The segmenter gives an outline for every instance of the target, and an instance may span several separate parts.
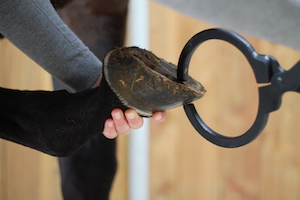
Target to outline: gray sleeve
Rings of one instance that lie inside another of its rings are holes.
[[[96,80],[102,72],[102,63],[63,22],[57,14],[49,0],[0,0],[0,32],[11,42],[39,65],[47,71],[53,76],[68,86],[74,91],[81,91],[90,87]]]
[[[182,13],[218,27],[227,28],[235,31],[241,33],[273,42],[288,46],[300,51],[300,0],[183,0],[154,0],[172,8]]]

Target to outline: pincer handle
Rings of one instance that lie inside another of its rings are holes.
[[[188,41],[181,53],[178,64],[177,77],[179,81],[184,82],[188,76],[188,69],[191,58],[196,49],[204,42],[213,39],[222,40],[228,42],[240,50],[247,59],[253,70],[257,83],[269,83],[274,72],[284,72],[277,64],[276,60],[270,56],[261,55],[256,52],[248,41],[236,33],[222,29],[208,29],[197,34]],[[233,148],[245,145],[254,140],[263,130],[267,124],[269,113],[279,107],[281,101],[273,103],[274,105],[269,105],[270,101],[267,90],[271,89],[263,87],[259,89],[259,107],[256,118],[250,129],[240,136],[234,137],[228,137],[220,134],[208,127],[199,115],[194,105],[192,104],[188,104],[184,105],[184,109],[189,120],[196,130],[207,140],[221,147]]]

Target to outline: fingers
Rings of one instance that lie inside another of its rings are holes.
[[[128,124],[123,112],[121,109],[114,109],[111,114],[112,115],[112,119],[114,120],[116,130],[119,134],[126,135],[130,133],[130,128],[129,124]]]
[[[109,138],[107,139],[112,139],[116,137],[117,137],[118,133],[116,130],[115,125],[113,119],[109,118],[111,119],[108,119],[105,121],[103,133],[105,137]]]
[[[157,122],[161,122],[165,120],[166,116],[166,112],[157,112],[152,115],[152,119],[156,121]]]
[[[130,109],[126,110],[124,114],[121,109],[114,109],[111,114],[113,119],[109,119],[105,121],[103,133],[107,138],[111,139],[115,138],[118,134],[126,135],[130,133],[131,129],[136,129],[140,128],[143,124],[143,118],[137,114],[136,110]]]
[[[125,115],[129,125],[132,129],[137,129],[142,127],[143,123],[143,118],[140,116],[138,114],[135,110],[131,109],[129,109],[125,111]]]
[[[118,109],[114,109],[111,113],[112,117],[111,119],[107,119],[104,125],[104,128],[103,133],[107,138],[111,139],[115,138],[118,134],[126,135],[130,133],[131,129],[137,129],[143,126],[143,118],[140,116],[138,114],[135,110],[131,109],[129,109],[124,112],[120,109],[116,108]],[[165,120],[166,116],[166,112],[158,112],[153,114],[152,119],[158,122],[161,122]]]

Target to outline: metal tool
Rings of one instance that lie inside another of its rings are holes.
[[[188,69],[191,58],[196,49],[204,42],[213,39],[223,40],[229,42],[242,52],[251,66],[255,75],[256,81],[258,83],[269,83],[266,85],[258,88],[259,90],[259,105],[256,118],[250,129],[240,136],[234,137],[227,137],[216,132],[206,125],[199,115],[195,107],[192,103],[184,105],[184,109],[190,121],[196,130],[207,140],[221,147],[233,148],[245,145],[254,140],[263,130],[267,124],[269,113],[280,108],[283,93],[290,91],[294,91],[300,93],[300,61],[294,65],[291,69],[287,71],[280,67],[276,59],[271,56],[258,54],[247,40],[242,37],[238,34],[224,29],[208,29],[197,34],[190,39],[185,46],[182,51],[179,59],[177,75],[178,80],[182,82],[186,80],[188,75]]]

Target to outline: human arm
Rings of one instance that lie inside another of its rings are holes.
[[[62,21],[49,1],[41,0],[26,0],[22,1],[14,0],[0,0],[0,33],[2,34],[11,42],[33,60],[47,71],[53,76],[68,86],[71,90],[76,92],[85,90],[91,87],[102,71],[102,63]]]

